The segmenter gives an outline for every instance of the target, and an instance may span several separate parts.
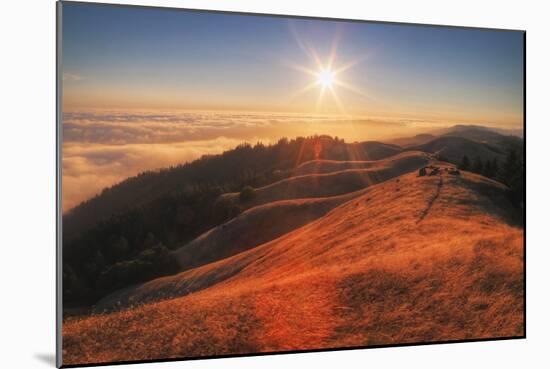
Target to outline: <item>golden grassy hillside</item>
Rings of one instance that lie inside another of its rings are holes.
[[[320,218],[271,241],[230,257],[171,276],[157,279],[112,296],[110,303],[118,299],[121,311],[65,320],[63,328],[64,364],[202,356],[277,351],[514,336],[524,333],[523,298],[523,231],[504,195],[503,186],[486,178],[464,172],[456,176],[443,171],[439,175],[419,177],[416,173],[409,173],[368,188],[360,195],[336,207]]]
[[[328,173],[351,169],[383,168],[388,167],[395,168],[403,173],[426,165],[430,158],[428,153],[417,151],[406,151],[381,160],[361,161],[315,160],[304,162],[293,171],[294,176],[312,174]]]
[[[174,257],[178,262],[182,271],[231,256],[269,241],[319,218],[335,207],[365,193],[363,188],[417,169],[425,165],[432,159],[425,153],[411,151],[378,161],[342,161],[316,160],[307,162],[297,168],[298,173],[306,172],[310,175],[299,175],[278,182],[274,185],[263,187],[255,190],[255,199],[240,206],[251,207],[235,218],[206,232],[189,243],[174,251]],[[237,200],[238,194],[224,194],[221,198]],[[362,166],[368,167],[368,170],[359,170]],[[323,172],[327,175],[317,175]],[[279,200],[290,198],[293,200]],[[261,204],[252,207],[252,204]]]
[[[282,200],[335,196],[356,191],[418,169],[428,164],[432,159],[430,155],[419,151],[412,151],[407,153],[396,155],[392,157],[376,161],[347,161],[337,162],[325,160],[316,160],[307,162],[296,168],[297,174],[269,185],[255,189],[255,195],[252,200],[242,205],[246,208]],[[239,193],[228,193],[221,196],[226,201],[238,201]]]
[[[342,195],[317,198],[311,198],[277,201],[257,206],[247,210],[235,218],[206,232],[191,242],[180,248],[173,253],[183,271],[185,270],[225,258],[254,247],[271,240],[321,217],[337,206],[363,194],[365,190],[360,190]]]

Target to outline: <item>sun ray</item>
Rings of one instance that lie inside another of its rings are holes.
[[[367,59],[368,55],[361,56],[347,63],[340,66],[336,65],[339,44],[341,37],[340,31],[336,33],[332,40],[328,57],[325,59],[326,63],[323,63],[316,50],[309,45],[300,38],[294,24],[290,23],[290,30],[296,42],[300,48],[314,63],[316,69],[310,68],[287,61],[284,63],[289,67],[296,70],[314,77],[315,81],[296,92],[292,94],[292,98],[302,94],[310,90],[315,87],[319,87],[319,93],[314,107],[318,111],[328,88],[330,90],[330,94],[336,105],[342,114],[348,115],[343,103],[335,88],[336,86],[352,92],[366,99],[374,100],[374,98],[359,88],[340,79],[340,75]]]
[[[317,53],[314,49],[311,49],[311,54],[314,60],[317,65],[318,69],[322,69],[323,67],[323,65],[320,58],[319,57]]]
[[[293,99],[299,96],[304,94],[309,91],[317,87],[319,82],[315,81],[307,85],[303,88],[291,94],[290,98]]]
[[[337,74],[339,74],[344,72],[365,61],[369,58],[369,55],[364,55],[351,61],[338,68],[333,71]]]
[[[345,89],[355,93],[367,99],[375,99],[363,91],[359,89],[359,88],[340,80],[336,79],[335,78],[334,83],[334,84]]]
[[[348,115],[346,110],[340,99],[336,93],[333,88],[329,88],[330,91],[333,97],[333,98],[337,105],[343,115]]]
[[[283,65],[298,71],[303,72],[312,76],[316,76],[317,74],[317,72],[316,71],[305,67],[288,60],[283,60]]]
[[[288,25],[289,25],[290,32],[292,33],[293,37],[297,44],[300,48],[308,57],[312,57],[311,53],[311,49],[306,45],[305,44],[300,37],[295,27],[293,22],[289,21]]]
[[[320,104],[322,100],[324,94],[327,87],[326,86],[322,86],[320,90],[320,92],[318,98],[316,102],[316,111],[320,110],[319,109]]]
[[[327,69],[328,69],[332,70],[334,61],[335,61],[337,53],[338,46],[340,39],[340,35],[338,32],[333,39],[331,46],[331,49],[327,65]]]

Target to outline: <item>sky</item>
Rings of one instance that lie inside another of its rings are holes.
[[[315,111],[319,91],[314,89],[302,94],[296,93],[315,79],[292,66],[318,70],[311,52],[315,52],[322,63],[327,64],[333,45],[337,44],[334,63],[337,67],[352,62],[357,62],[340,77],[362,93],[335,87],[346,113],[356,115],[385,115],[472,121],[513,126],[522,126],[523,50],[523,35],[519,32],[426,27],[213,13],[130,7],[120,7],[65,3],[63,11],[63,47],[64,101],[69,108],[132,108],[251,110],[310,112]],[[328,93],[320,105],[322,112],[340,113]]]
[[[457,124],[477,124],[514,129],[523,128],[523,34],[519,32],[320,20],[87,4],[65,2],[63,6],[62,33],[64,210],[66,210],[110,185],[141,171],[191,160],[203,154],[220,152],[244,141],[274,142],[279,137],[313,133],[338,134],[350,141],[411,134],[423,127]]]

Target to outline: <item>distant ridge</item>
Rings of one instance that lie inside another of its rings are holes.
[[[450,135],[440,137],[421,145],[409,148],[417,150],[436,154],[440,157],[455,163],[459,163],[462,159],[464,155],[466,155],[473,159],[478,157],[483,161],[496,159],[502,161],[503,161],[507,153],[503,147],[496,146],[471,140],[467,138]]]

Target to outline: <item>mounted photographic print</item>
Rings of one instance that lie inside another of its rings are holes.
[[[157,361],[516,338],[525,338],[525,31],[520,31],[208,11],[62,1],[58,7],[58,365],[71,366]]]

